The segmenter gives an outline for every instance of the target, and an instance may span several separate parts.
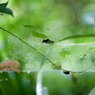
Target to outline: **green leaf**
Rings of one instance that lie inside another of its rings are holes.
[[[39,34],[38,32],[32,31],[32,36],[35,37],[43,38],[47,38],[47,36],[43,34]]]
[[[8,5],[8,1],[5,3],[0,4],[1,7],[6,7]]]
[[[95,37],[95,34],[88,34],[84,35],[75,35],[66,37],[58,41],[62,41],[72,39],[82,38],[87,37]]]
[[[8,5],[8,1],[5,3],[0,4],[0,11],[1,13],[5,13],[13,16],[14,18],[13,13],[11,9],[6,7]]]
[[[73,54],[66,49],[67,48],[63,48],[61,52],[59,52],[59,56],[60,55],[65,58],[66,54],[67,55]]]
[[[35,31],[32,31],[32,36],[35,37],[43,38],[47,38],[47,36],[43,34],[41,34]],[[30,25],[22,25],[26,28],[33,28],[31,27],[36,28],[34,26]]]

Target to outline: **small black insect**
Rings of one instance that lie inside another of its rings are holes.
[[[70,74],[70,72],[68,71],[63,71],[64,74]]]
[[[55,42],[48,39],[45,40],[43,40],[42,43],[54,44],[53,43]]]

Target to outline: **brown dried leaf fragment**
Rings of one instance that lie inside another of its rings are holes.
[[[72,80],[75,85],[77,85],[77,81],[78,77],[77,77],[76,73],[71,73]]]
[[[8,59],[10,60],[7,60],[1,63],[0,65],[0,69],[1,71],[5,71],[10,70],[19,72],[20,70],[21,72],[21,67],[20,63],[15,60]]]

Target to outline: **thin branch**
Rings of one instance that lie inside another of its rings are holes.
[[[90,69],[95,63],[95,61],[91,66],[81,72],[84,72]]]

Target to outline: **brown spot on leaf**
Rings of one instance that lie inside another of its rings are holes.
[[[20,63],[15,60],[8,59],[10,60],[7,60],[1,63],[0,66],[0,70],[3,71],[11,70],[14,71],[18,71],[18,72],[22,70],[20,69],[21,67]]]

